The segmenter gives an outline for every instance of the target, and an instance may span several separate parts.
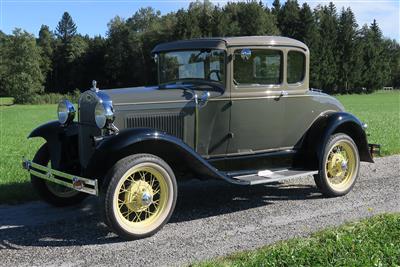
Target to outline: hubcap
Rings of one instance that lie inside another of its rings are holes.
[[[353,147],[346,141],[340,141],[334,145],[329,152],[326,164],[326,173],[328,178],[328,182],[334,187],[338,189],[345,188],[351,184],[355,172],[356,166],[355,152]]]
[[[151,186],[148,182],[140,180],[131,184],[125,193],[125,202],[128,208],[136,212],[140,212],[145,210],[152,204],[153,200],[153,190]]]

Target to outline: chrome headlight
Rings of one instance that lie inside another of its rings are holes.
[[[97,127],[101,129],[105,128],[108,124],[110,124],[114,122],[114,113],[112,103],[108,101],[100,101],[96,104],[95,111],[95,120]]]
[[[68,124],[73,121],[76,112],[74,107],[72,103],[70,101],[66,100],[63,100],[59,102],[58,109],[58,119],[60,123],[60,124],[64,125]]]

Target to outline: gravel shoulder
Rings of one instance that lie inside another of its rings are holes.
[[[323,198],[315,187],[312,177],[296,179],[283,183],[250,187],[241,187],[217,181],[192,181],[180,185],[177,208],[170,222],[160,232],[149,238],[127,242],[120,239],[110,232],[100,221],[96,198],[90,198],[78,207],[63,209],[53,208],[42,202],[34,202],[16,206],[0,205],[0,266],[56,265],[63,266],[100,265],[160,266],[183,265],[202,260],[225,255],[240,250],[252,249],[281,240],[306,235],[326,227],[338,225],[385,212],[400,212],[400,155],[396,155],[377,159],[375,164],[362,163],[359,179],[352,191],[348,195],[338,198]]]

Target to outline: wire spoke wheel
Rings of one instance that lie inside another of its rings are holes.
[[[109,226],[120,235],[129,239],[145,237],[154,233],[163,226],[170,217],[175,206],[177,190],[175,177],[170,167],[161,159],[149,154],[139,154],[125,158],[115,165],[115,172],[111,174],[111,179],[105,200],[106,210],[106,221]]]
[[[352,182],[356,168],[356,158],[354,149],[349,142],[345,140],[341,140],[334,144],[330,150],[326,162],[325,167],[325,171],[329,182],[332,187],[338,190],[342,190],[347,188]]]
[[[118,207],[119,215],[125,223],[134,227],[146,227],[159,217],[165,208],[168,196],[168,187],[162,174],[155,168],[147,166],[137,166],[126,173],[120,186],[119,191],[115,196]]]

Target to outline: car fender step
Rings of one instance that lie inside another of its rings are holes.
[[[276,170],[263,170],[250,174],[234,176],[229,176],[233,180],[232,182],[236,184],[251,185],[264,184],[278,182],[290,179],[303,177],[316,174],[319,172],[316,170],[310,170],[288,169],[280,169]]]

